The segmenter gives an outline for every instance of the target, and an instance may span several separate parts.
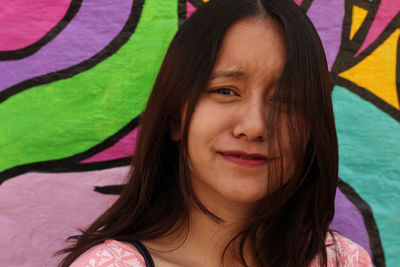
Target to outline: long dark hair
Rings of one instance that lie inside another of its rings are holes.
[[[288,182],[266,198],[265,203],[235,238],[240,241],[239,251],[243,265],[247,266],[243,253],[244,241],[250,239],[256,260],[262,266],[307,266],[317,256],[320,264],[326,266],[327,260],[325,238],[334,213],[334,202],[338,170],[337,140],[331,100],[331,89],[325,55],[318,34],[305,14],[292,0],[212,0],[197,10],[181,27],[171,43],[163,62],[141,120],[141,131],[138,139],[128,183],[115,203],[80,235],[70,237],[74,244],[58,253],[69,253],[58,266],[69,266],[77,257],[90,248],[109,239],[124,241],[133,240],[146,240],[159,238],[171,232],[180,221],[182,227],[187,223],[190,201],[194,202],[201,210],[215,220],[220,220],[199,201],[190,183],[187,147],[188,126],[197,101],[207,84],[226,30],[236,21],[249,17],[271,18],[279,24],[286,36],[287,48],[287,60],[275,95],[286,99],[285,111],[288,117],[287,123],[291,130],[290,141],[302,148],[297,155],[296,172]],[[180,142],[171,141],[171,126],[175,124],[182,125],[182,134]],[[280,122],[280,111],[269,114],[269,128],[274,129],[275,124]],[[180,121],[180,114],[186,106],[186,114],[184,121]]]

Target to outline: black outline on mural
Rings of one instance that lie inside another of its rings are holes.
[[[31,163],[10,168],[0,173],[0,185],[5,181],[28,172],[42,172],[49,173],[72,172],[92,171],[124,166],[130,165],[133,157],[127,157],[111,160],[89,163],[82,163],[80,162],[91,157],[111,147],[132,131],[139,126],[141,115],[139,115],[131,121],[119,131],[106,139],[106,140],[81,153],[62,159]]]
[[[340,73],[351,68],[366,58],[388,39],[400,25],[400,14],[396,15],[374,42],[371,44],[354,59],[354,55],[360,48],[367,35],[380,4],[380,1],[369,2],[358,0],[346,0],[345,13],[343,20],[342,38],[338,54],[331,70],[331,82],[335,85],[342,86],[356,94],[365,100],[373,104],[396,120],[400,122],[400,110],[394,107],[368,90],[346,79],[339,76]],[[354,5],[358,6],[367,10],[368,13],[361,26],[355,34],[352,40],[349,39],[350,35],[352,19],[352,11]],[[399,45],[397,48],[397,58],[400,57]],[[399,80],[397,80],[397,85],[396,90],[399,94]],[[399,67],[397,64],[396,77],[399,72]],[[400,96],[398,93],[399,102],[400,104]]]
[[[300,5],[301,8],[306,12],[307,12],[311,5],[314,0],[303,0],[301,4]]]
[[[79,161],[80,162],[93,156],[104,151],[105,150],[111,147],[118,142],[132,131],[138,127],[140,123],[141,115],[142,114],[140,114],[117,132],[111,136],[101,143],[98,144],[92,147],[84,152],[77,154],[73,156],[75,161]],[[91,163],[79,163],[82,164],[93,164]],[[132,154],[134,152],[132,147]],[[129,157],[127,158],[131,158],[133,157]]]
[[[366,37],[378,10],[380,1],[375,1],[367,4],[365,1],[355,0],[346,0],[345,13],[343,20],[343,24],[340,48],[332,68],[331,73],[338,74],[353,67],[362,61],[367,57],[386,41],[391,34],[399,28],[400,24],[400,13],[395,16],[387,25],[381,34],[364,50],[356,57],[354,57],[355,54],[359,49],[363,43]],[[352,12],[353,6],[357,6],[366,9],[368,13],[362,24],[351,40],[350,41],[350,36],[352,20]]]
[[[99,52],[92,57],[76,65],[62,70],[35,77],[24,81],[9,88],[0,93],[0,103],[12,96],[25,90],[33,87],[50,83],[56,81],[69,78],[92,68],[108,58],[119,50],[130,38],[133,34],[139,21],[145,0],[132,0],[132,10],[127,21],[121,31],[112,39],[110,43]]]
[[[384,252],[382,245],[381,240],[376,222],[371,208],[367,202],[361,198],[359,194],[348,184],[341,179],[338,179],[338,186],[341,192],[346,196],[348,200],[352,202],[362,214],[367,231],[368,232],[370,248],[373,255],[373,262],[376,267],[386,267]]]
[[[397,92],[399,107],[400,105],[400,35],[399,37],[397,47],[397,53],[396,76],[396,80]]]
[[[82,0],[71,0],[70,6],[69,6],[67,11],[62,19],[41,38],[32,44],[25,47],[17,50],[7,51],[0,51],[0,61],[15,60],[21,59],[29,56],[33,54],[38,51],[42,47],[51,41],[61,32],[65,29],[65,28],[75,16],[79,10],[82,4]]]
[[[346,40],[350,44],[354,46],[351,49],[352,54],[351,54],[351,58],[353,58],[352,56],[360,48],[368,33],[380,4],[380,0],[375,2],[368,2],[364,0],[346,0],[345,7],[345,14],[343,20],[343,25],[346,26],[342,28],[342,40],[340,41]],[[352,23],[352,12],[354,6],[356,6],[367,10],[367,15],[357,31],[350,41],[350,35]]]
[[[121,185],[116,185],[100,186],[96,186],[94,187],[94,191],[102,194],[111,195],[119,195],[122,191],[122,190],[125,185],[123,184]]]
[[[337,76],[331,76],[331,81],[332,81],[334,85],[338,85],[343,87],[348,90],[354,93],[368,102],[372,103],[374,105],[378,108],[383,111],[394,119],[400,122],[400,111],[380,98],[376,96],[376,95],[364,88],[344,78]]]

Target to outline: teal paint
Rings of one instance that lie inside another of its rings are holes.
[[[400,157],[400,123],[373,105],[343,87],[335,86],[333,93],[333,101],[339,145],[339,177],[352,186],[357,192],[371,207],[379,230],[387,266],[397,266],[400,261]]]

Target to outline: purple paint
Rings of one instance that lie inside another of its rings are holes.
[[[340,46],[342,30],[342,25],[344,14],[344,0],[338,0],[334,1],[330,0],[314,0],[307,13],[307,14],[312,21],[317,30],[319,34],[324,47],[327,59],[329,70],[331,68],[336,58]]]
[[[368,253],[372,256],[371,250],[369,244],[369,237],[364,223],[364,219],[362,215],[356,206],[352,202],[348,200],[346,196],[337,188],[335,203],[335,215],[333,220],[330,226],[331,229],[336,230],[346,236],[366,249]]]
[[[355,55],[357,56],[376,40],[386,27],[400,11],[400,1],[382,0],[380,4],[377,12],[371,26],[365,39],[362,45]]]
[[[140,126],[129,133],[115,144],[111,147],[89,158],[82,161],[81,163],[90,163],[92,162],[107,161],[127,157],[133,156],[139,131],[140,131]]]
[[[37,53],[21,60],[0,62],[0,71],[1,75],[0,84],[0,92],[8,88],[25,80],[53,72],[68,68],[90,58],[103,49],[121,30],[129,17],[133,1],[131,0],[84,0],[80,9],[74,18],[61,33],[48,44],[40,49]]]
[[[78,234],[77,228],[86,228],[116,200],[117,196],[100,194],[94,191],[94,186],[103,186],[119,184],[123,184],[129,169],[128,167],[122,167],[98,171],[67,173],[28,173],[5,181],[0,187],[0,201],[1,205],[0,228],[1,243],[0,258],[0,266],[18,266],[22,267],[35,266],[55,266],[64,256],[53,257],[54,253],[68,245],[63,241],[70,235]]]

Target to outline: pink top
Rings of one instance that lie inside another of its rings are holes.
[[[106,267],[110,266],[117,267],[146,267],[144,259],[141,254],[125,244],[115,240],[108,240],[103,243],[95,246],[80,256],[76,261],[72,263],[71,267]],[[359,266],[366,267],[373,266],[369,254],[360,245],[341,235],[335,233],[335,238],[337,242],[336,249],[334,245],[327,247],[328,265],[330,267],[344,266],[349,267]],[[326,241],[327,244],[332,243],[332,238],[330,234]],[[318,263],[314,260],[310,267],[318,267]],[[336,263],[336,252],[338,255],[338,266]]]

